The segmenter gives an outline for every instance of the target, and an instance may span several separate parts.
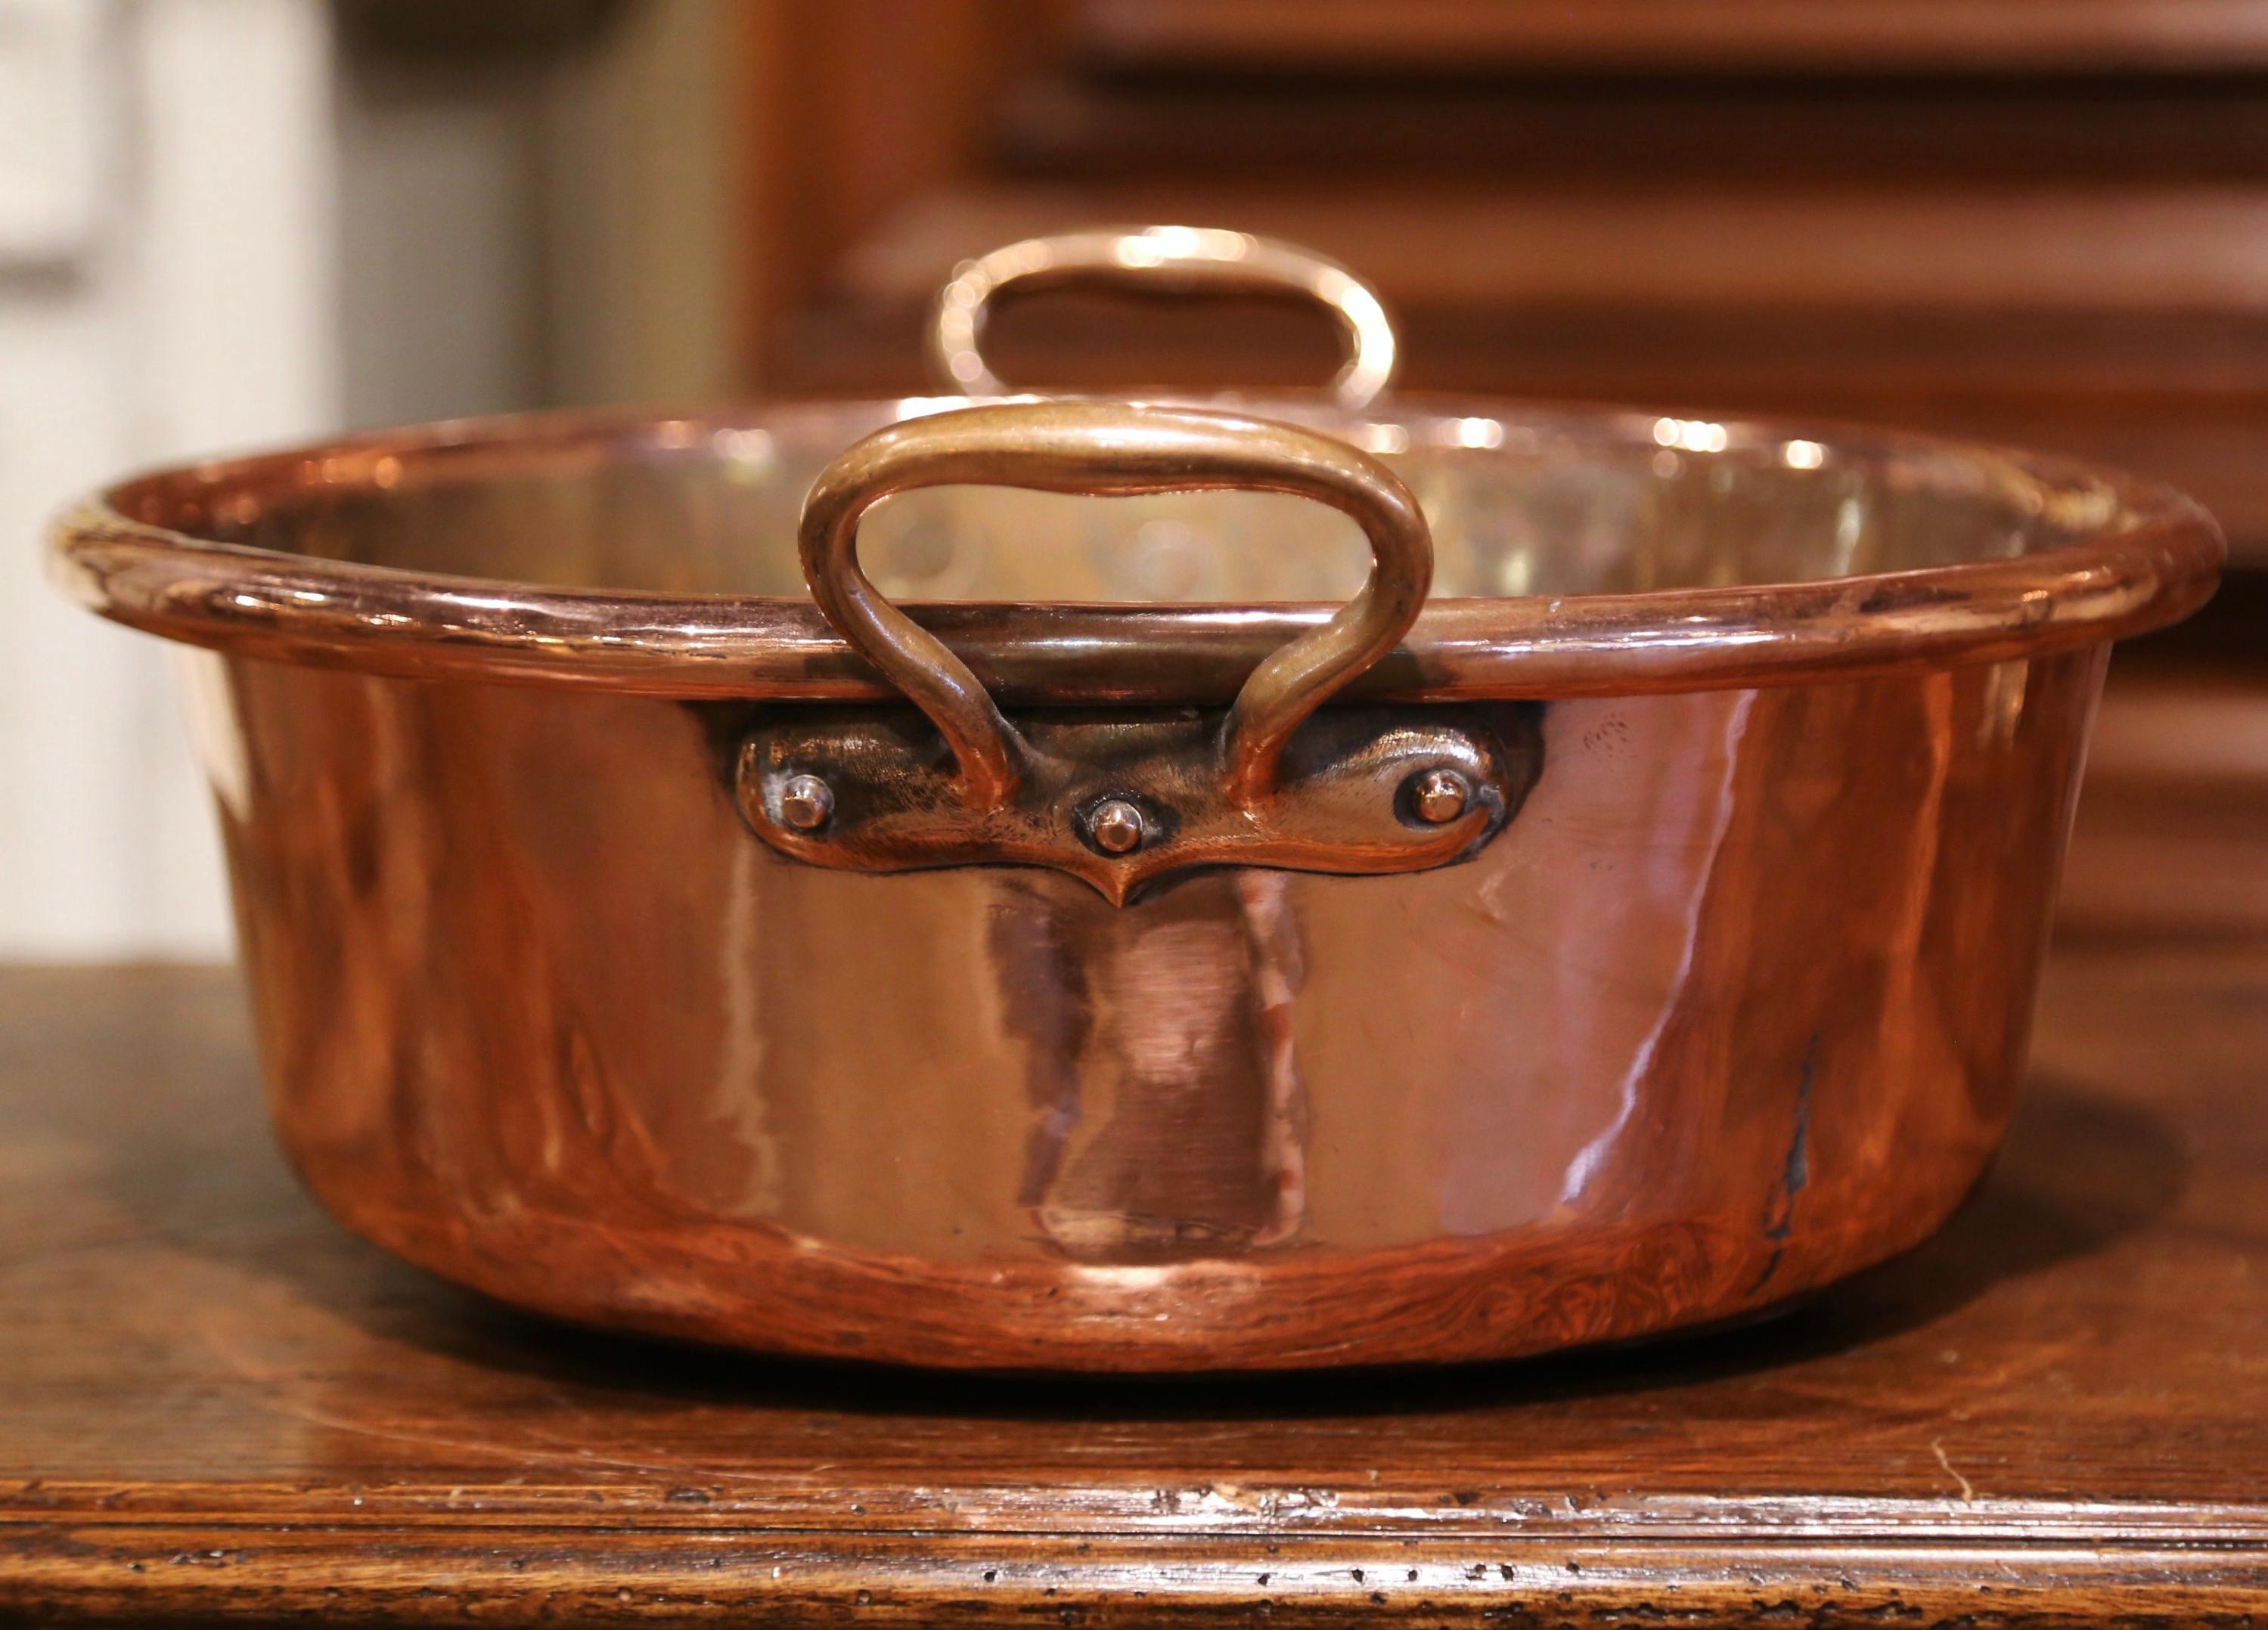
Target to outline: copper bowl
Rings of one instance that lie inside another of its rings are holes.
[[[1812,1289],[1922,1239],[1977,1180],[2010,1117],[2060,856],[2110,641],[2183,616],[2211,592],[2222,548],[2208,518],[2178,496],[2052,460],[1904,437],[1494,403],[1383,399],[1392,340],[1374,297],[1341,268],[1241,234],[1152,229],[1021,244],[963,268],[939,307],[940,372],[983,397],[763,408],[688,418],[540,418],[449,425],[144,477],[63,520],[58,573],[95,610],[192,645],[197,731],[219,801],[273,1113],[304,1179],[350,1228],[438,1273],[549,1314],[766,1349],[950,1366],[1170,1371],[1491,1358],[1727,1319]],[[976,350],[992,290],[1020,277],[1295,287],[1331,305],[1356,341],[1334,391],[1204,403],[1011,398]]]

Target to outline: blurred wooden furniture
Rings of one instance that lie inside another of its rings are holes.
[[[2268,1120],[2259,1112],[2268,1039],[2268,950],[2127,941],[2065,955],[2051,971],[2031,1091],[2003,1163],[1966,1213],[1917,1254],[1762,1326],[1638,1349],[1476,1369],[1202,1384],[1068,1384],[787,1366],[580,1333],[504,1313],[367,1249],[319,1214],[269,1148],[233,979],[215,969],[0,971],[0,1616],[11,1624],[347,1623],[1464,1624],[2238,1624],[2268,1612]]]
[[[2249,0],[1861,0],[1825,7],[1775,0],[1697,6],[1664,0],[1569,5],[1538,0],[850,0],[820,9],[768,0],[748,37],[754,99],[750,357],[772,385],[898,389],[916,384],[917,308],[959,258],[1031,232],[1096,221],[1170,219],[1274,232],[1334,253],[1379,282],[1405,326],[1409,385],[1901,422],[2083,452],[2170,480],[2208,503],[2252,562],[2268,561],[2268,8]],[[1004,322],[997,341],[1022,379],[1050,383],[1312,379],[1328,367],[1331,336],[1308,319],[1245,309],[1170,319],[1061,298]]]
[[[2100,713],[2058,907],[2058,929],[2066,936],[2154,933],[2257,936],[2268,926],[2268,674],[2249,663],[2158,662],[2135,654],[2121,659]]]

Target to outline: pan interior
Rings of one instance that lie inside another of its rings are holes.
[[[2118,518],[2117,495],[2083,475],[2049,474],[2009,458],[1919,442],[1815,439],[1765,427],[1635,415],[1472,412],[1348,422],[1301,403],[1239,404],[1332,431],[1383,459],[1418,495],[1433,532],[1436,598],[1567,595],[1790,583],[2021,555],[2095,533]],[[794,545],[797,507],[819,469],[859,434],[932,403],[792,408],[724,421],[652,421],[603,437],[498,434],[299,460],[297,476],[220,477],[185,525],[178,488],[146,482],[120,496],[135,518],[285,552],[416,570],[584,589],[799,597],[806,593]],[[1313,503],[1272,494],[1202,493],[1098,500],[990,488],[945,488],[887,498],[866,518],[860,557],[878,587],[895,598],[1040,602],[1254,602],[1344,598],[1361,584],[1368,551],[1351,521]]]

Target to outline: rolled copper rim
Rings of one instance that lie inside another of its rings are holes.
[[[165,636],[239,655],[391,676],[539,683],[664,697],[873,700],[897,694],[806,598],[701,595],[556,587],[332,561],[196,536],[220,510],[303,497],[313,488],[380,490],[424,474],[453,480],[591,460],[733,427],[743,420],[571,414],[497,418],[357,437],[301,450],[155,473],[113,488],[59,517],[52,532],[52,569],[67,591],[109,619]],[[1919,437],[1859,430],[1825,439],[1828,459],[1894,453],[1963,459],[2021,479],[2092,485],[2116,501],[2108,524],[2079,540],[2015,556],[1814,581],[1559,597],[1433,598],[1403,642],[1340,693],[1345,700],[1534,698],[1744,687],[2025,657],[2137,634],[2181,619],[2210,596],[2226,554],[2219,529],[2201,508],[2171,490],[2053,459]],[[906,606],[1005,704],[1226,705],[1269,654],[1334,614],[1333,604],[1045,605],[960,601]],[[1535,407],[1403,397],[1394,407],[1402,423],[1490,411],[1525,419]],[[1822,436],[1819,426],[1728,422],[1727,447]],[[1653,415],[1550,410],[1555,423],[1637,432]],[[1236,400],[1239,408],[1266,415],[1270,400]]]

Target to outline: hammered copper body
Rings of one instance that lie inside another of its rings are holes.
[[[1151,496],[1099,499],[955,485],[890,497],[865,518],[868,589],[909,602],[931,692],[917,714],[802,591],[794,530],[804,491],[860,435],[961,405],[937,399],[665,420],[551,419],[445,427],[129,482],[63,524],[62,576],[106,614],[189,642],[198,734],[218,795],[276,1121],[305,1179],[350,1227],[441,1274],[549,1313],[771,1350],[954,1365],[1155,1371],[1480,1358],[1635,1335],[1746,1313],[1831,1281],[1925,1237],[1977,1180],[2010,1116],[2059,860],[2109,640],[2182,615],[2210,592],[2220,554],[2211,523],[2179,498],[2049,461],[1915,440],[1507,405],[1353,402],[1341,394],[1235,404],[1359,450],[1418,500],[1395,526],[1431,533],[1432,587],[1382,655],[1340,664],[1331,701],[1287,727],[1289,791],[1198,788],[1264,826],[1358,719],[1375,753],[1450,737],[1489,742],[1506,797],[1461,848],[1398,871],[1336,869],[1328,841],[1260,865],[1212,849],[1111,892],[1106,861],[1057,853],[1030,767],[1051,753],[1184,751],[1162,799],[1229,761],[1248,678],[1363,586],[1363,537],[1341,516],[1283,494],[1157,494],[1166,480],[1050,483]],[[924,822],[994,821],[1021,796],[1037,864],[800,855],[750,779],[749,745],[784,730],[796,743],[869,731],[929,756]],[[1005,783],[974,785],[953,735],[989,712],[1012,738]],[[1026,481],[1048,403],[972,423]]]

